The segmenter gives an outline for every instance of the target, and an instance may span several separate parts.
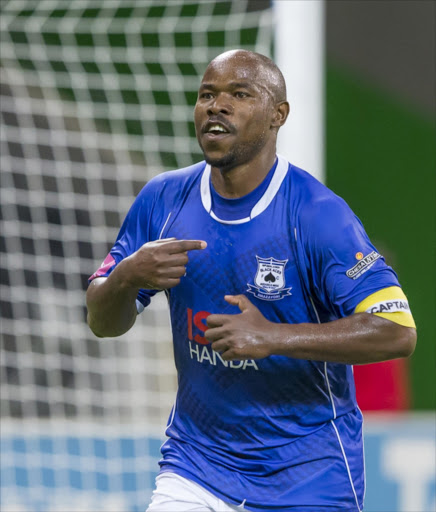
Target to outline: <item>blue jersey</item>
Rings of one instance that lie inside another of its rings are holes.
[[[185,275],[179,285],[168,291],[178,382],[178,392],[166,431],[168,439],[162,448],[161,471],[171,471],[195,481],[225,501],[253,510],[286,510],[303,511],[361,510],[363,501],[364,485],[361,415],[356,403],[352,367],[347,365],[272,356],[260,360],[224,361],[210,346],[205,337],[207,315],[216,313],[239,314],[240,310],[224,301],[224,295],[245,294],[269,321],[288,324],[326,322],[351,315],[358,304],[369,295],[388,286],[398,286],[397,277],[368,239],[361,223],[344,201],[307,173],[278,156],[278,162],[266,179],[251,195],[251,205],[244,198],[218,203],[211,188],[210,166],[202,162],[187,168],[162,174],[150,181],[140,193],[127,216],[116,242],[103,266],[94,276],[108,275],[117,263],[149,241],[166,238],[205,240],[208,245],[204,251],[191,251]],[[148,305],[154,290],[141,290],[137,297],[140,308]]]

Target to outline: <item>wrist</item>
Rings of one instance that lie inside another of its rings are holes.
[[[283,324],[270,322],[267,328],[268,338],[268,343],[269,355],[283,355]]]
[[[271,351],[271,355],[280,355],[290,357],[292,357],[292,345],[293,337],[291,333],[295,325],[291,324],[271,323],[270,328],[270,336],[271,342],[270,347]]]
[[[140,287],[135,284],[135,280],[129,271],[129,257],[121,261],[115,268],[109,277],[113,282],[114,285],[121,290],[137,294],[140,288]]]

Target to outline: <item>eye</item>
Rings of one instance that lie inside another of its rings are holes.
[[[236,91],[235,93],[235,97],[240,98],[245,98],[249,96],[249,94],[247,92],[243,91]]]
[[[207,99],[211,99],[213,98],[213,94],[209,92],[202,92],[204,93],[200,93],[199,97],[202,99],[209,100]]]

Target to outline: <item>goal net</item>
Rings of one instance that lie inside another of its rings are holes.
[[[195,137],[192,112],[200,77],[209,61],[224,50],[240,47],[271,55],[273,35],[271,6],[268,0],[236,1],[196,0],[3,0],[1,10],[1,296],[1,464],[1,511],[144,511],[153,487],[162,436],[175,393],[175,374],[166,302],[157,295],[128,335],[115,339],[97,340],[86,326],[85,293],[88,278],[105,257],[136,194],[151,177],[172,168],[183,167],[202,159]]]

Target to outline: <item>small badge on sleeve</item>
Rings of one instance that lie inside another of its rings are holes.
[[[356,257],[359,261],[351,268],[346,272],[347,277],[352,279],[356,279],[364,273],[371,268],[371,266],[382,256],[375,251],[373,251],[364,258],[362,252],[357,252]]]

